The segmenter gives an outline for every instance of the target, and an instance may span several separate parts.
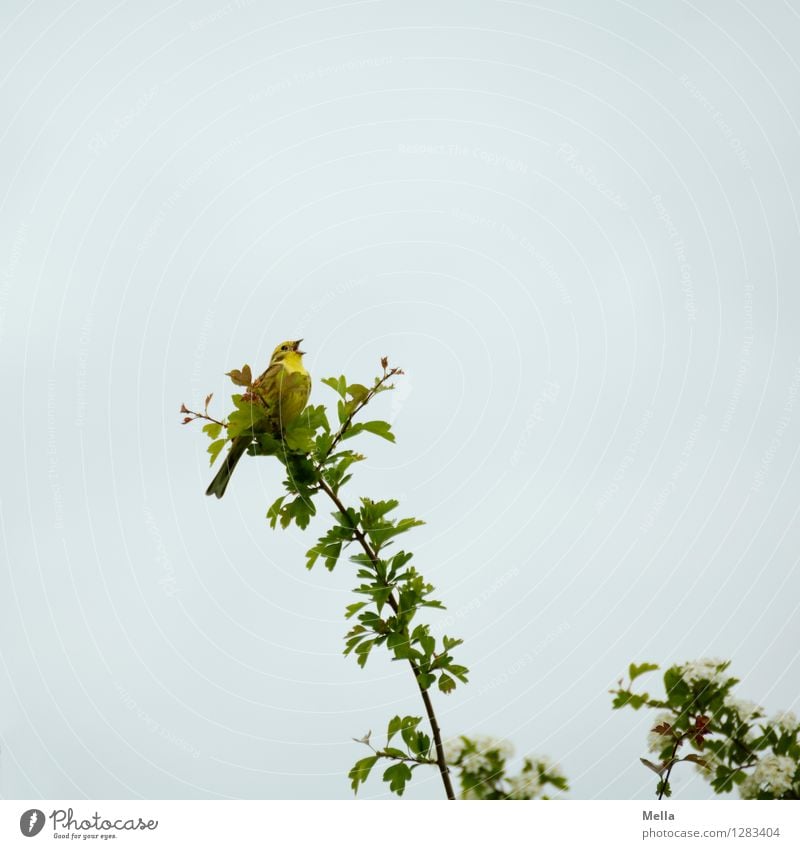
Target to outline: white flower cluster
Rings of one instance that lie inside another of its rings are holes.
[[[460,737],[447,740],[444,744],[445,758],[448,763],[461,765],[467,772],[476,773],[491,766],[489,755],[494,752],[498,753],[501,759],[506,760],[513,756],[513,747],[508,741],[487,736],[478,735],[473,737]]]
[[[538,772],[529,772],[510,777],[508,781],[507,799],[512,800],[518,800],[535,799],[541,794],[542,788],[539,778]]]
[[[769,755],[759,761],[754,771],[740,786],[740,794],[743,799],[756,799],[760,791],[765,791],[778,798],[791,787],[797,766],[791,758],[783,756]]]
[[[680,668],[681,676],[687,683],[691,684],[701,681],[707,681],[713,683],[723,683],[728,678],[723,675],[728,662],[717,658],[701,658],[694,661],[689,661]]]
[[[772,724],[777,726],[784,731],[788,733],[794,733],[800,726],[797,716],[791,711],[778,712],[770,721]]]
[[[750,722],[754,719],[765,716],[765,710],[754,702],[748,700],[735,698],[729,695],[726,700],[726,705],[735,711],[743,722]]]
[[[546,787],[546,779],[566,779],[556,764],[546,756],[529,756],[525,758],[523,769],[519,775],[508,778],[507,798],[512,800],[535,799],[541,797]]]

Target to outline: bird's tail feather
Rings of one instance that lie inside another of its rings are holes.
[[[214,478],[206,491],[207,496],[214,495],[218,498],[222,498],[226,490],[229,481],[236,465],[247,449],[251,441],[249,437],[237,437],[233,442],[229,451],[223,462],[222,466]]]

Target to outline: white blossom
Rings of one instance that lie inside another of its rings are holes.
[[[694,661],[689,661],[682,666],[680,670],[683,678],[687,683],[692,684],[699,681],[708,681],[712,683],[722,683],[724,672],[721,668],[728,662],[718,658],[701,658]]]
[[[753,772],[740,786],[740,794],[743,799],[755,799],[762,790],[778,797],[791,788],[797,765],[791,758],[783,756],[768,755],[759,761]]]
[[[771,720],[771,724],[776,725],[786,732],[791,733],[795,732],[800,725],[797,717],[793,711],[784,711],[782,712],[778,712]]]
[[[474,773],[491,766],[490,753],[497,753],[502,760],[506,760],[513,755],[513,747],[508,741],[483,735],[465,738],[461,737],[446,741],[445,746],[445,756],[447,761],[451,763],[459,763],[466,771]]]
[[[458,737],[445,740],[443,744],[445,759],[447,762],[452,764],[457,763],[464,750],[465,743],[462,737]]]
[[[726,700],[726,705],[734,710],[743,722],[748,722],[759,717],[763,717],[765,713],[764,709],[754,702],[729,696]]]
[[[507,799],[514,800],[535,799],[540,793],[542,788],[539,779],[538,773],[531,773],[529,772],[514,776],[508,779],[509,788],[507,794]]]

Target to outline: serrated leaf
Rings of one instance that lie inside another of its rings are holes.
[[[340,395],[342,399],[346,399],[346,391],[347,387],[346,378],[342,375],[337,378],[335,377],[323,378],[320,382],[330,387]]]
[[[284,495],[276,499],[268,509],[266,516],[269,521],[270,525],[273,529],[275,528],[279,517],[281,513],[281,509],[286,496]]]
[[[356,383],[346,387],[346,393],[351,396],[356,403],[360,403],[368,395],[369,391],[365,386]]]
[[[456,688],[455,680],[444,672],[442,672],[439,677],[438,682],[438,687],[441,692],[448,694]]]
[[[361,609],[366,606],[367,602],[357,602],[347,606],[345,615],[347,619],[351,618]]]
[[[210,465],[213,465],[227,442],[227,438],[223,438],[213,442],[208,446],[207,450],[210,456]]]
[[[421,690],[428,690],[436,681],[436,676],[430,673],[420,671],[417,676],[418,687],[419,686]]]
[[[412,777],[412,773],[407,764],[401,762],[393,765],[386,770],[383,775],[383,780],[389,783],[390,790],[400,796],[402,796],[407,783]]]
[[[403,723],[402,718],[398,715],[390,719],[387,729],[387,744],[391,741],[392,737],[401,730]]]
[[[364,431],[372,433],[381,437],[391,442],[395,442],[395,437],[391,430],[391,426],[388,422],[376,420],[377,421],[359,422],[353,424],[347,429],[343,435],[343,439],[349,439]],[[340,411],[340,418],[343,422],[346,415],[343,419]]]
[[[211,440],[216,440],[219,436],[222,429],[222,424],[214,422],[210,422],[203,426],[202,430],[207,434]]]
[[[457,678],[463,683],[467,683],[468,681],[467,676],[469,672],[468,668],[464,666],[451,663],[447,665],[447,671]]]
[[[378,755],[372,755],[357,761],[347,776],[351,779],[351,786],[355,793],[357,793],[359,785],[364,783],[368,778],[371,771],[378,759]]]
[[[647,672],[656,670],[659,668],[657,664],[647,663],[643,663],[638,665],[631,663],[629,667],[629,677],[631,682],[641,675]]]
[[[245,365],[241,370],[233,369],[225,375],[230,377],[233,383],[240,386],[249,387],[252,385],[252,373],[249,365]]]
[[[382,754],[386,755],[393,758],[400,759],[404,759],[407,757],[407,753],[399,749],[392,747],[387,747],[383,750]]]

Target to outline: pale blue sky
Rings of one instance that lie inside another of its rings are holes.
[[[0,19],[0,186],[0,350],[6,397],[0,588],[0,794],[6,798],[249,797],[350,798],[346,772],[362,751],[350,739],[421,708],[407,670],[376,655],[364,672],[340,654],[352,569],[304,571],[311,533],[270,531],[263,514],[280,490],[280,472],[269,460],[245,460],[223,502],[202,495],[210,478],[201,431],[179,427],[178,408],[214,391],[223,414],[230,367],[263,365],[277,340],[305,336],[311,373],[370,380],[383,354],[408,372],[397,394],[375,403],[397,428],[396,446],[375,440],[346,495],[400,496],[404,512],[428,521],[407,540],[450,608],[441,621],[466,641],[459,655],[472,669],[472,684],[436,701],[445,735],[474,732],[508,737],[520,755],[542,751],[561,763],[577,798],[650,798],[654,781],[637,759],[646,753],[647,716],[611,712],[608,689],[633,659],[670,663],[705,655],[732,657],[743,695],[777,709],[800,708],[798,524],[800,345],[798,341],[798,13],[787,3],[459,2],[252,3],[9,3]],[[675,776],[676,796],[703,797],[708,791],[686,771]],[[434,772],[414,779],[409,796],[439,798]],[[313,401],[332,400],[317,379]],[[387,795],[374,779],[363,796]]]

